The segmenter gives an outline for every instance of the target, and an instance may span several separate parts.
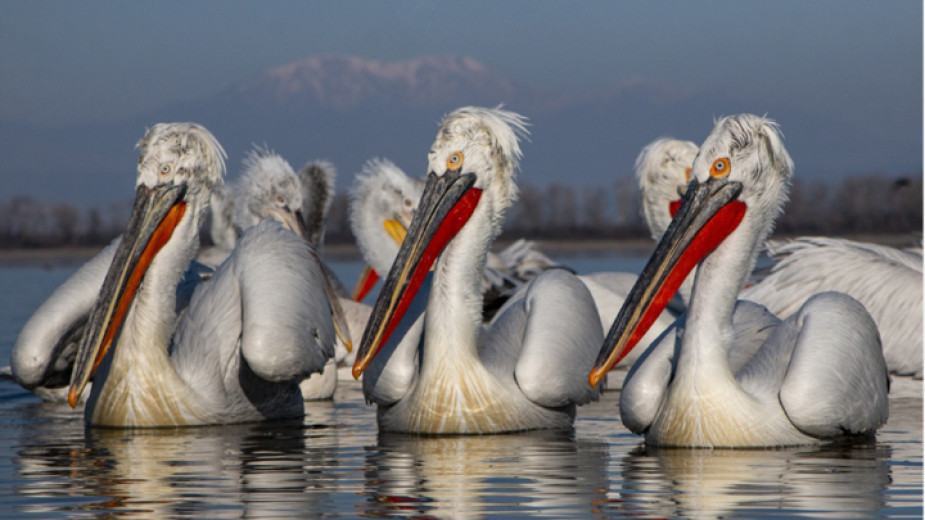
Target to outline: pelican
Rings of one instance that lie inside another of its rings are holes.
[[[428,155],[429,173],[420,203],[374,306],[353,367],[354,378],[364,373],[363,388],[367,400],[377,404],[379,430],[437,434],[472,434],[572,427],[576,406],[597,398],[597,391],[585,378],[603,337],[592,298],[580,280],[564,270],[547,271],[526,286],[488,328],[483,325],[481,280],[490,243],[499,232],[505,211],[516,196],[515,172],[521,153],[518,136],[526,133],[524,117],[509,111],[465,106],[445,116]],[[414,318],[410,327],[402,319],[428,275],[432,277],[424,313],[407,313]]]
[[[325,292],[326,279],[309,244],[270,218],[244,232],[231,254],[210,279],[199,284],[182,314],[176,312],[176,291],[182,275],[198,250],[200,225],[206,213],[212,187],[222,182],[225,153],[211,132],[194,123],[163,123],[152,126],[138,144],[140,152],[135,203],[127,228],[115,250],[78,348],[67,399],[74,407],[91,377],[95,379],[84,411],[88,424],[115,427],[151,427],[220,424],[301,416],[305,410],[297,382],[312,373],[320,372],[333,353],[334,329],[328,299],[311,297]]]
[[[674,219],[653,254],[606,338],[588,382],[594,385],[635,343],[696,263],[700,261],[685,321],[641,356],[625,379],[620,404],[622,421],[633,432],[644,433],[648,445],[688,447],[755,447],[816,444],[848,435],[869,435],[884,423],[888,415],[888,376],[875,323],[861,304],[843,293],[825,292],[813,296],[792,317],[765,328],[767,337],[742,367],[735,370],[728,358],[738,346],[732,319],[738,293],[755,262],[758,248],[770,231],[787,195],[793,164],[782,143],[776,123],[765,118],[747,114],[720,119],[693,162],[692,179]]]
[[[338,292],[339,281],[321,259],[319,249],[323,243],[323,221],[333,181],[333,168],[328,162],[312,162],[303,167],[298,176],[284,158],[266,147],[256,147],[245,156],[242,174],[235,188],[234,225],[237,230],[246,230],[257,225],[267,216],[277,219],[286,227],[307,241],[318,256],[317,262],[325,273],[327,294],[311,295],[317,298],[327,296],[332,309],[337,339],[334,358],[330,360],[323,373],[310,376],[300,384],[305,400],[331,399],[336,389],[338,363],[345,358],[352,349],[351,333],[359,337],[369,312],[356,311],[356,304]]]
[[[406,234],[423,189],[423,181],[409,177],[396,165],[386,159],[371,159],[364,165],[351,190],[350,216],[351,226],[361,252],[367,263],[353,290],[352,297],[357,301],[362,301],[376,283],[380,273],[387,273]],[[483,319],[488,322],[503,304],[526,282],[545,270],[560,266],[537,249],[535,243],[520,239],[498,253],[489,252],[481,283],[484,304]]]
[[[838,291],[849,295],[861,302],[870,313],[877,325],[881,336],[884,358],[891,373],[922,379],[923,309],[922,251],[910,251],[882,245],[828,237],[800,237],[786,242],[768,242],[768,253],[774,263],[760,281],[745,288],[740,294],[740,298],[758,302],[780,317],[787,317],[796,312],[809,297],[821,291]]]
[[[746,285],[738,298],[758,302],[780,318],[785,318],[795,313],[810,296],[824,291],[836,291],[850,295],[863,304],[873,318],[881,335],[883,354],[891,374],[922,376],[922,320],[923,304],[921,251],[904,250],[882,245],[827,237],[801,237],[785,242],[768,241],[764,246],[774,263],[771,267],[753,275],[760,281]],[[671,220],[670,206],[686,188],[689,170],[699,148],[692,142],[662,138],[647,146],[637,160],[636,172],[643,198],[644,215],[654,239],[661,237]],[[688,276],[677,292],[685,304],[689,301],[694,276]]]

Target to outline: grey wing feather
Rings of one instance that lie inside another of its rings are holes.
[[[597,398],[598,390],[589,385],[588,375],[595,362],[603,337],[594,302],[587,288],[573,275],[563,270],[551,270],[543,273],[531,282],[522,303],[526,319],[521,349],[514,372],[518,386],[528,399],[543,406],[556,407],[572,404],[583,404]]]
[[[323,271],[313,260],[307,243],[275,222],[267,219],[246,232],[235,249],[236,261],[234,265],[241,292],[242,329],[241,352],[251,368],[258,376],[271,381],[297,380],[316,372],[322,372],[325,364],[334,354],[335,336],[330,307],[324,290]]]
[[[675,371],[675,361],[677,357],[678,339],[682,333],[686,316],[682,315],[674,324],[669,327],[640,355],[627,374],[623,382],[619,404],[622,422],[630,431],[640,434],[645,432],[654,421]]]
[[[881,334],[884,356],[892,373],[903,374],[922,374],[923,301],[922,255],[918,253],[880,245],[839,239],[816,237],[803,238],[781,244],[771,242],[768,246],[769,253],[776,262],[763,276],[760,282],[743,290],[739,297],[760,303],[782,318],[792,315],[811,296],[824,291],[838,291],[852,296],[865,306],[877,324]]]
[[[86,320],[96,300],[120,239],[116,239],[80,268],[41,305],[22,328],[11,353],[11,371],[17,382],[28,389],[44,384],[50,372],[66,372],[66,379],[70,377],[69,369],[75,355],[79,337],[74,338],[74,333]]]
[[[860,303],[844,294],[828,292],[819,294],[808,301],[797,315],[787,320],[802,324],[795,339],[792,357],[780,389],[780,401],[791,421],[801,430],[813,436],[824,438],[850,433],[854,434],[869,433],[886,422],[888,415],[888,374],[881,352],[876,325]]]

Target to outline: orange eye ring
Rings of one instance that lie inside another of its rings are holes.
[[[718,158],[713,164],[711,168],[710,175],[714,177],[724,177],[728,175],[731,167],[730,162],[728,158]]]
[[[690,181],[692,168],[686,168],[685,171],[685,181],[688,182]]]
[[[448,171],[458,171],[462,166],[464,157],[462,152],[456,152],[447,157],[446,167]]]

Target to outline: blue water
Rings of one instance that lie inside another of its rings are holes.
[[[597,402],[580,408],[573,432],[482,436],[430,437],[378,434],[374,408],[365,404],[358,383],[342,381],[334,401],[311,404],[303,421],[153,431],[85,430],[81,412],[45,403],[8,381],[0,382],[0,518],[210,518],[421,517],[464,518],[539,516],[558,518],[630,517],[635,518],[922,518],[922,383],[895,379],[890,420],[872,442],[826,447],[761,450],[658,450],[645,448],[641,438],[625,430],[618,417],[618,392],[608,392]],[[77,266],[59,263],[48,266],[0,266],[0,364],[5,364],[18,331],[34,310]],[[646,258],[614,253],[594,256],[571,254],[555,258],[582,272],[641,269]],[[335,261],[332,268],[349,286],[361,269],[360,261]]]

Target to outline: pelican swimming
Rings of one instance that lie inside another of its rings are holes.
[[[795,313],[810,296],[824,291],[836,291],[850,295],[863,304],[877,324],[888,369],[894,374],[922,376],[922,320],[923,304],[921,251],[904,250],[877,244],[827,237],[801,237],[786,242],[768,241],[764,245],[774,264],[751,277],[759,281],[747,284],[738,297],[759,303],[781,319]],[[687,174],[699,149],[693,142],[660,138],[645,148],[637,161],[637,175],[642,193],[645,218],[655,240],[662,236],[671,220],[670,206],[684,190],[688,181]],[[689,275],[677,292],[685,304],[689,301],[694,275]]]
[[[364,373],[363,387],[367,400],[378,405],[379,430],[439,434],[500,432],[571,427],[576,407],[598,397],[586,377],[603,337],[592,298],[583,284],[565,270],[549,270],[530,282],[488,327],[483,326],[481,280],[490,243],[500,230],[505,211],[517,195],[514,176],[521,153],[517,135],[526,133],[524,117],[498,109],[463,107],[445,116],[428,155],[430,173],[412,222],[377,299],[356,357],[354,377]],[[410,326],[402,319],[420,288],[430,288],[425,313],[409,312]],[[433,265],[432,281],[421,286]]]
[[[316,178],[333,178],[333,172],[321,169],[328,167],[326,163],[308,163],[298,176],[285,159],[266,147],[256,147],[245,156],[242,173],[235,187],[234,227],[239,230],[246,230],[258,224],[267,216],[274,218],[312,245],[320,265],[327,277],[327,294],[311,295],[316,298],[327,297],[331,305],[336,330],[338,334],[334,358],[329,360],[323,372],[303,380],[300,385],[304,400],[332,399],[337,386],[337,365],[339,359],[343,359],[352,348],[351,327],[358,337],[366,321],[351,325],[343,304],[352,303],[338,294],[336,278],[320,257],[318,247],[322,244],[323,224],[315,221],[324,216],[323,212],[327,205],[311,188],[306,189],[305,183],[317,190]]]
[[[200,226],[208,207],[211,189],[222,181],[225,153],[213,135],[195,123],[154,124],[141,140],[135,203],[127,228],[115,250],[78,348],[68,398],[74,407],[91,376],[95,379],[84,411],[88,424],[119,427],[150,427],[216,424],[302,416],[305,407],[297,383],[309,374],[321,371],[332,354],[335,332],[327,299],[312,296],[325,293],[326,279],[309,244],[270,218],[249,229],[239,238],[232,253],[209,280],[199,283],[183,313],[176,312],[176,289],[198,248]]]
[[[827,292],[813,296],[791,317],[763,328],[766,338],[742,367],[736,370],[728,358],[739,346],[732,318],[738,293],[755,262],[759,246],[769,233],[787,195],[793,164],[781,141],[775,122],[747,114],[720,119],[693,162],[691,181],[679,208],[606,338],[588,381],[593,385],[631,348],[654,314],[659,313],[691,269],[700,260],[687,313],[676,334],[668,333],[641,356],[625,379],[620,404],[622,421],[631,431],[645,434],[647,444],[686,447],[751,447],[814,444],[848,435],[872,433],[888,419],[888,376],[875,323],[861,304],[843,293]]]
[[[378,281],[379,273],[387,273],[406,234],[423,189],[423,181],[409,177],[393,163],[385,159],[372,159],[364,165],[351,190],[350,216],[351,226],[361,252],[367,263],[353,290],[353,298],[360,302]],[[498,253],[489,252],[481,284],[484,302],[483,317],[488,322],[501,305],[526,282],[545,270],[559,266],[536,248],[535,243],[520,239]]]

